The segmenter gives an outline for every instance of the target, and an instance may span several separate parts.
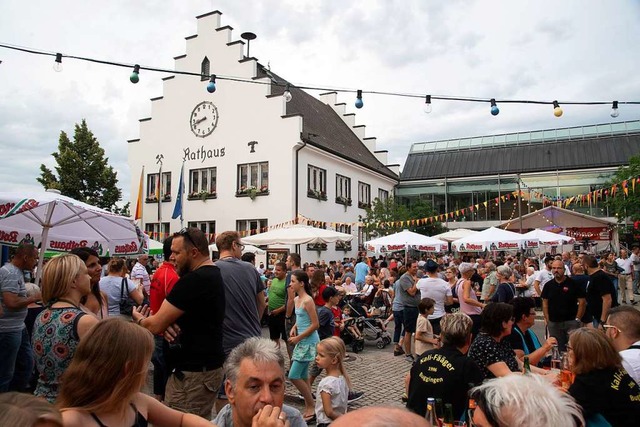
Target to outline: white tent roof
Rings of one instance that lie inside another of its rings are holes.
[[[467,251],[502,250],[516,250],[521,248],[525,241],[538,241],[534,238],[528,239],[521,234],[500,229],[493,227],[487,229],[458,240],[452,242],[453,248],[460,252]]]
[[[299,244],[328,243],[332,243],[338,241],[349,241],[353,240],[354,236],[332,230],[317,228],[306,225],[297,224],[290,227],[281,228],[247,237],[241,239],[243,244],[261,245],[282,244],[288,245]]]
[[[559,234],[539,229],[535,229],[527,233],[525,233],[522,235],[528,239],[537,239],[540,244],[551,245],[555,246],[565,244],[572,243],[576,240],[574,238]],[[526,247],[534,247],[533,245],[529,245],[527,240]],[[537,247],[537,244],[534,246]]]
[[[385,236],[365,242],[365,247],[372,252],[390,252],[409,248],[424,251],[430,251],[437,252],[448,249],[447,243],[438,239],[406,230],[401,231],[401,232]]]
[[[477,233],[477,231],[463,228],[455,229],[434,236],[432,237],[448,242],[452,242],[459,239],[466,237],[473,234]]]

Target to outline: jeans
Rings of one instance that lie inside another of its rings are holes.
[[[34,359],[31,344],[26,327],[19,331],[5,332],[0,332],[0,393],[10,391],[23,391],[27,389],[31,378],[34,366]]]
[[[569,321],[555,322],[549,321],[548,326],[549,336],[555,337],[558,343],[558,350],[562,352],[566,351],[566,346],[568,342],[568,337],[570,332],[581,327],[581,322],[574,320]]]
[[[402,335],[404,321],[403,310],[398,310],[400,311],[393,311],[394,319],[394,332],[393,343],[398,344]]]
[[[155,348],[151,360],[154,367],[153,380],[153,392],[155,395],[164,396],[166,384],[169,376],[169,372],[167,372],[167,368],[163,350],[164,340],[163,336],[154,336]]]
[[[638,290],[640,278],[640,271],[634,271],[633,284],[633,292],[634,294],[638,294],[639,292],[639,288]]]

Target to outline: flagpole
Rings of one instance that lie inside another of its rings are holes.
[[[185,160],[183,160],[181,168],[181,175],[180,186],[179,190],[181,197],[180,223],[180,229],[184,228],[183,221],[185,204],[184,201],[185,188],[184,181],[184,168]]]

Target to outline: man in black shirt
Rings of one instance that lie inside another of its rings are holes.
[[[468,393],[469,389],[483,382],[483,373],[473,360],[466,356],[471,342],[471,334],[473,323],[470,317],[460,312],[452,314],[445,314],[441,320],[441,334],[442,348],[427,351],[417,358],[410,371],[407,408],[421,416],[425,416],[428,397],[440,398],[444,401],[453,405],[454,419],[460,419],[467,406]]]
[[[549,335],[556,338],[560,352],[565,351],[569,332],[582,326],[580,319],[584,314],[586,305],[584,293],[576,283],[569,278],[565,276],[565,268],[564,263],[560,260],[555,260],[551,265],[551,271],[554,277],[546,283],[542,291],[543,310],[545,321],[549,331]]]
[[[592,255],[584,255],[582,263],[590,277],[586,289],[586,293],[587,305],[589,312],[593,317],[593,326],[600,328],[606,321],[610,308],[617,306],[617,298],[614,297],[615,293],[614,285],[607,274],[599,268],[596,258]]]
[[[192,413],[210,419],[212,408],[223,377],[222,366],[224,362],[224,354],[222,345],[225,310],[225,294],[224,283],[218,267],[214,266],[209,257],[207,238],[201,230],[194,228],[188,228],[174,234],[171,248],[171,260],[175,262],[180,278],[157,312],[147,318],[137,311],[133,313],[134,321],[156,334],[165,332],[165,338],[171,342],[167,357],[173,369],[166,386],[165,404],[180,411]]]

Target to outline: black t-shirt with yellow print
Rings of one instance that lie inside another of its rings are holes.
[[[417,358],[411,369],[407,408],[421,416],[426,414],[427,397],[441,398],[444,403],[452,403],[455,419],[459,419],[467,408],[468,398],[468,390],[483,381],[483,373],[474,361],[453,347],[443,347],[438,349],[428,350]]]

